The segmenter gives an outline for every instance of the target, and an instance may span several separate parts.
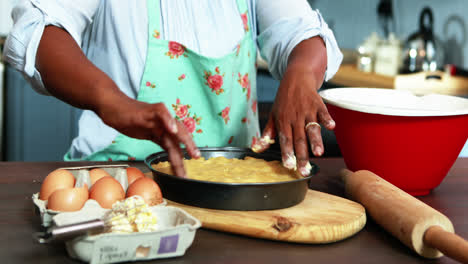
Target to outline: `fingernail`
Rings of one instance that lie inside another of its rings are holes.
[[[176,123],[172,123],[171,128],[171,130],[173,133],[177,133],[178,131],[177,124]]]
[[[327,124],[327,127],[334,127],[336,124],[334,120],[329,120]]]
[[[319,146],[315,147],[315,149],[314,154],[318,156],[321,156],[323,153],[323,149]]]
[[[296,170],[296,159],[295,155],[291,154],[288,154],[286,160],[283,160],[283,166],[287,168],[288,169],[292,169]]]
[[[200,157],[201,155],[201,154],[200,150],[196,149],[195,151],[195,155],[196,157]]]

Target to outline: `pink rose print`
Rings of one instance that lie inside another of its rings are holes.
[[[175,58],[179,58],[179,56],[189,57],[187,56],[189,55],[185,54],[185,47],[181,44],[177,42],[174,41],[170,41],[168,47],[169,45],[169,51],[164,54],[168,56],[172,59]]]
[[[240,55],[239,54],[240,48],[240,44],[237,44],[236,49],[236,56]]]
[[[201,117],[197,117],[196,113],[192,115],[189,111],[191,107],[191,105],[187,104],[188,105],[181,104],[181,102],[179,98],[176,99],[176,104],[172,104],[172,107],[175,113],[175,119],[182,122],[187,129],[190,133],[196,132],[197,133],[201,133],[204,131],[200,128],[196,129],[200,124],[202,119]]]
[[[231,144],[233,140],[234,136],[231,136],[229,139],[228,144]]]
[[[248,73],[246,74],[242,77],[242,84],[249,85],[250,83],[249,79],[248,78]]]
[[[145,85],[148,87],[155,88],[156,87],[155,84],[148,81],[147,81]]]
[[[160,32],[158,30],[154,30],[153,37],[157,39],[160,39]]]
[[[183,74],[179,76],[178,79],[180,81],[184,80],[186,76],[187,75]]]
[[[257,110],[257,100],[254,100],[252,103],[252,104],[251,108],[254,114],[256,114]]]
[[[242,76],[239,72],[238,75],[238,81],[242,88],[243,92],[247,91],[246,97],[247,95],[247,100],[250,100],[251,94],[251,86],[249,78],[247,73],[244,75]]]
[[[134,157],[128,157],[128,161],[134,161],[137,159]]]
[[[196,122],[193,118],[189,117],[188,117],[183,120],[183,123],[185,127],[186,127],[189,133],[193,133],[195,130],[196,126]]]
[[[108,158],[108,161],[111,162],[113,161],[112,158]]]
[[[242,118],[241,122],[244,123],[248,122],[247,121],[247,117],[243,117],[245,118]]]
[[[241,13],[241,18],[244,26],[244,30],[247,31],[249,31],[248,20],[247,12],[246,12],[242,14]]]
[[[222,76],[218,75],[212,75],[207,78],[207,80],[209,87],[215,91],[219,90],[221,87],[223,83],[223,79]]]
[[[220,113],[217,114],[220,116],[224,119],[225,124],[227,124],[230,119],[229,116],[230,107],[228,107],[224,108]]]
[[[205,84],[206,85],[210,88],[211,88],[211,91],[216,93],[216,95],[218,95],[224,92],[224,89],[222,89],[224,73],[222,75],[218,66],[215,69],[215,75],[210,72],[204,71],[204,77],[206,81]]]
[[[187,105],[180,105],[176,111],[176,115],[181,119],[183,119],[188,113],[188,109]]]
[[[188,114],[188,109],[192,108],[191,107],[191,105],[184,105],[180,103],[180,99],[178,98],[177,97],[176,104],[172,104],[173,109],[176,114],[176,120],[181,120],[187,116]]]

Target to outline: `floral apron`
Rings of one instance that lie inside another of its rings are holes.
[[[141,82],[137,100],[149,103],[163,102],[176,120],[182,122],[191,134],[196,145],[200,147],[210,147],[233,146],[248,147],[259,135],[259,129],[256,93],[256,47],[249,28],[247,0],[236,0],[241,15],[245,32],[244,37],[233,51],[221,57],[214,58],[201,55],[176,42],[160,39],[160,0],[147,0],[149,25],[148,48],[145,67]],[[85,158],[87,160],[105,161],[110,160],[143,160],[149,155],[156,152],[163,151],[161,147],[151,141],[131,138],[120,133],[109,146]]]

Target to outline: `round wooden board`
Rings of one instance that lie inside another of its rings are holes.
[[[256,211],[234,211],[207,209],[189,206],[168,201],[169,205],[181,208],[185,210],[200,220],[204,228],[267,239],[301,243],[321,244],[339,241],[349,237],[357,233],[365,226],[366,220],[366,214],[363,206],[355,202],[336,196],[325,193],[312,190],[308,190],[304,201],[297,205],[292,207],[278,210]]]

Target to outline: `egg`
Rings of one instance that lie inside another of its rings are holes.
[[[59,189],[70,188],[74,187],[75,183],[75,178],[71,172],[67,170],[63,169],[59,169],[49,173],[43,182],[40,190],[39,199],[43,200],[47,200],[52,193]]]
[[[52,193],[49,197],[47,204],[47,208],[52,210],[59,211],[76,211],[80,210],[88,199],[88,190],[85,186],[80,188],[67,188],[59,189]]]
[[[138,168],[132,167],[127,167],[126,169],[128,181],[128,185],[130,186],[133,182],[139,178],[144,177],[146,177],[145,176],[142,171],[141,172]]]
[[[121,200],[125,199],[125,192],[121,185],[117,180],[110,176],[107,176],[100,179],[93,184],[90,190],[89,198],[95,200],[99,203],[101,207],[109,209],[112,208],[112,204],[117,201],[121,201]]]
[[[162,194],[159,186],[155,181],[147,177],[143,177],[138,179],[127,189],[127,193],[126,197],[130,197],[136,195],[141,196],[149,206],[157,205],[163,202]]]
[[[92,186],[95,182],[104,177],[111,176],[108,172],[103,169],[99,168],[96,168],[89,171],[89,172],[91,183]]]

